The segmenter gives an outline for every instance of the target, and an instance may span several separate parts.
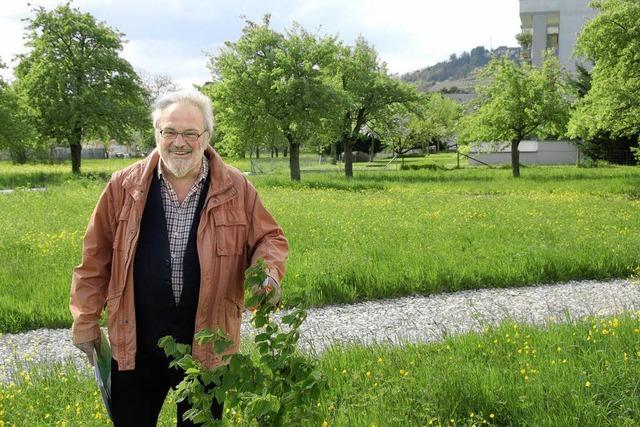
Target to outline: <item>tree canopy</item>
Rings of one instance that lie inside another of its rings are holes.
[[[394,116],[397,112],[389,108],[396,104],[406,104],[417,100],[418,96],[414,88],[403,82],[390,77],[386,69],[386,65],[379,60],[376,51],[364,38],[359,37],[354,47],[346,47],[338,61],[338,73],[339,77],[338,90],[342,92],[344,102],[336,123],[340,126],[340,137],[344,152],[345,174],[348,178],[353,175],[351,149],[365,125],[370,125],[373,120],[380,119],[386,115]]]
[[[552,55],[546,55],[541,68],[535,68],[526,63],[518,64],[503,58],[493,60],[481,71],[480,80],[488,83],[477,87],[477,96],[472,105],[472,112],[462,119],[458,131],[458,143],[481,142],[497,142],[506,141],[511,143],[512,176],[516,177],[520,176],[518,144],[524,139],[532,137],[559,136],[565,133],[570,110],[570,102],[568,84],[560,69],[557,58]]]
[[[18,79],[17,87],[24,95],[35,114],[36,127],[41,135],[69,143],[72,155],[72,169],[74,173],[80,173],[81,141],[90,136],[113,137],[124,141],[131,129],[147,125],[147,109],[145,105],[145,94],[138,77],[130,64],[120,56],[124,42],[122,34],[95,20],[90,14],[81,12],[67,3],[49,11],[42,7],[34,9],[35,17],[29,20],[25,37],[30,51],[21,57],[15,72]]]
[[[569,124],[569,134],[573,137],[588,139],[603,133],[618,137],[640,134],[640,58],[640,4],[637,0],[596,0],[591,5],[599,10],[599,14],[586,24],[578,36],[576,53],[592,61],[594,65],[591,74],[591,86],[585,96],[581,98]]]
[[[415,148],[426,150],[431,143],[440,144],[452,136],[457,122],[462,114],[462,106],[456,102],[438,93],[431,93],[427,94],[420,94],[417,100],[411,102],[394,104],[390,105],[385,115],[381,115],[371,123],[372,129],[387,147],[390,147],[395,154],[402,155]]]
[[[299,155],[300,144],[318,144],[321,138],[320,131],[324,126],[323,122],[330,119],[339,99],[328,83],[338,47],[336,40],[331,37],[323,37],[307,32],[296,23],[282,35],[269,27],[268,14],[260,25],[247,20],[241,38],[235,42],[226,42],[224,47],[217,56],[210,56],[210,65],[215,81],[204,88],[213,98],[220,130],[224,135],[224,144],[233,146],[237,152],[252,147],[288,144],[292,180],[300,180]]]
[[[9,151],[14,161],[20,163],[26,162],[27,148],[33,148],[37,137],[32,127],[29,122],[28,112],[23,99],[17,92],[14,84],[9,84],[0,77],[0,149],[5,149]],[[5,66],[0,60],[0,68],[5,68]]]

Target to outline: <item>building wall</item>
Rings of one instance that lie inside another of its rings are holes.
[[[573,54],[578,33],[587,21],[595,16],[597,11],[589,7],[590,0],[520,0],[520,15],[523,30],[529,30],[533,31],[532,56],[532,62],[536,65],[541,65],[542,53],[546,47],[547,41],[547,28],[558,25],[559,29],[558,44],[558,56],[561,64],[568,71],[575,73],[576,69]]]
[[[63,161],[71,159],[71,153],[70,148],[66,147],[53,147],[50,152],[50,156],[51,160],[56,161]],[[104,148],[83,148],[81,152],[81,159],[102,159],[106,158],[106,153]]]
[[[576,145],[566,141],[530,141],[521,141],[518,150],[520,154],[520,163],[528,165],[568,165],[575,164],[578,159],[579,151]],[[482,163],[493,164],[511,164],[511,150],[510,143],[499,143],[495,144],[483,143],[472,146],[469,155],[469,165],[481,165]]]

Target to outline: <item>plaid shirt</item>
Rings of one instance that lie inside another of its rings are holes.
[[[163,176],[162,161],[158,161],[158,175],[161,185],[161,192],[166,219],[171,258],[171,279],[175,305],[179,303],[183,287],[183,266],[184,256],[188,242],[189,234],[193,221],[198,202],[207,176],[209,172],[208,160],[203,155],[203,159],[199,174],[193,186],[183,201],[179,204],[177,195],[168,180],[165,180]]]

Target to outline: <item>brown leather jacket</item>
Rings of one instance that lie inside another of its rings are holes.
[[[141,220],[152,175],[156,171],[159,155],[155,149],[148,157],[114,174],[104,190],[90,219],[84,239],[82,264],[74,268],[71,285],[70,308],[73,318],[72,336],[74,343],[92,341],[99,336],[98,320],[105,305],[108,313],[108,328],[113,357],[117,362],[120,370],[134,370],[136,349],[136,321],[134,303],[133,263]],[[279,282],[284,274],[288,243],[280,227],[262,204],[254,187],[241,172],[223,163],[221,157],[209,146],[204,153],[209,160],[211,179],[197,234],[197,247],[201,271],[200,291],[194,330],[222,328],[236,344],[230,352],[238,351],[243,305],[243,282],[245,269],[259,258],[263,258],[269,267],[269,275]],[[192,355],[209,367],[219,364],[221,359],[206,346],[199,346],[194,341]]]

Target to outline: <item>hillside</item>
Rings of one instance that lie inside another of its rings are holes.
[[[459,56],[455,54],[450,55],[449,60],[440,62],[434,65],[415,71],[400,76],[401,80],[411,83],[417,83],[418,90],[426,92],[440,91],[448,93],[468,93],[472,91],[474,83],[473,72],[487,64],[492,57],[500,56],[505,56],[513,60],[517,60],[519,56],[520,48],[501,46],[492,50],[488,50],[482,46],[478,46],[469,52],[464,52]]]

